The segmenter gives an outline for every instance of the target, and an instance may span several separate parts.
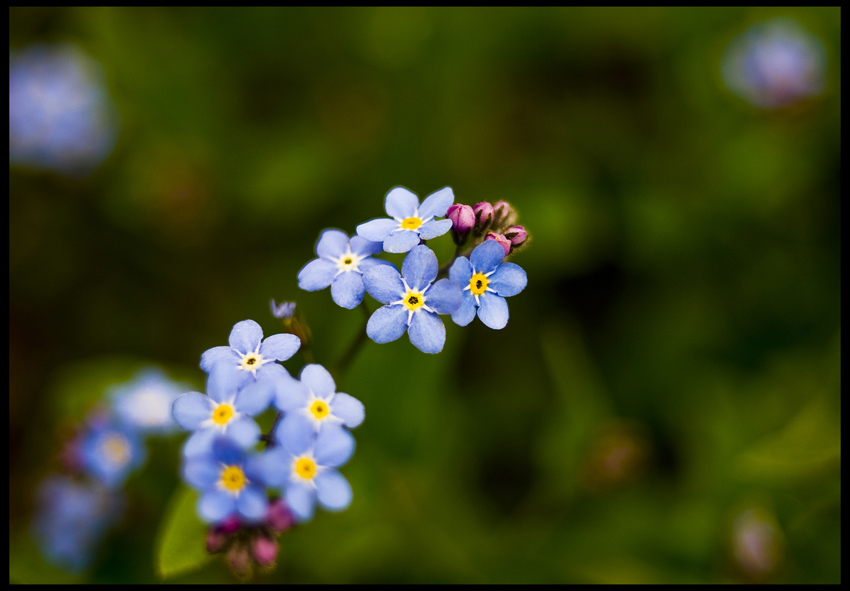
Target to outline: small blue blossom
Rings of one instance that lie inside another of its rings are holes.
[[[382,243],[384,251],[392,253],[401,253],[408,252],[422,240],[428,240],[446,234],[453,226],[450,219],[437,220],[433,218],[446,216],[447,211],[454,201],[454,196],[451,188],[446,187],[430,195],[420,204],[417,196],[405,188],[397,187],[389,192],[385,199],[385,210],[392,218],[378,218],[357,226],[357,234],[367,240]]]
[[[208,379],[207,388],[208,396],[198,392],[189,392],[178,397],[173,404],[173,416],[176,422],[185,429],[195,431],[185,444],[184,454],[190,456],[206,453],[217,435],[226,435],[243,447],[249,447],[258,441],[261,433],[258,425],[252,418],[267,409],[275,393],[276,381],[266,379],[251,383],[241,388],[234,386],[222,374],[221,370],[214,370]],[[284,372],[285,379],[293,379]]]
[[[183,476],[187,483],[202,492],[197,507],[198,514],[206,523],[218,523],[235,513],[246,520],[253,522],[262,520],[268,508],[268,500],[265,490],[266,484],[262,467],[262,455],[247,455],[239,443],[225,436],[216,436],[208,452],[186,459],[183,468]]]
[[[98,545],[110,524],[117,519],[123,507],[122,501],[118,494],[94,482],[79,482],[68,477],[53,475],[42,482],[37,490],[36,505],[31,530],[46,559],[56,566],[78,572],[89,566]]]
[[[290,319],[294,314],[296,306],[296,302],[283,302],[279,305],[275,303],[274,298],[270,302],[272,314],[275,318],[282,319]]]
[[[319,257],[308,263],[298,274],[299,287],[307,291],[316,291],[330,286],[333,301],[342,308],[352,309],[360,304],[365,293],[361,275],[373,266],[390,263],[379,259],[374,259],[369,256],[381,252],[382,246],[380,242],[371,242],[359,236],[353,236],[350,240],[344,232],[337,230],[324,230],[317,244],[316,251]]]
[[[141,370],[128,382],[115,386],[111,392],[113,408],[118,419],[130,427],[146,433],[166,434],[178,429],[171,412],[173,403],[177,396],[191,388],[187,386],[175,383],[167,375],[157,368],[146,368]]]
[[[315,438],[311,432],[302,432],[299,437],[289,437],[264,455],[263,464],[266,481],[270,486],[284,486],[284,501],[299,521],[306,521],[312,518],[316,501],[326,509],[332,511],[339,511],[348,507],[352,499],[352,490],[347,480],[335,469],[347,462],[353,453],[355,445],[353,436],[345,428],[321,429]]]
[[[487,327],[494,329],[501,329],[505,327],[509,319],[508,305],[504,298],[520,293],[527,283],[527,277],[525,271],[514,263],[501,263],[505,255],[504,250],[500,244],[494,241],[485,241],[474,249],[469,259],[461,257],[456,260],[449,271],[449,279],[463,288],[463,300],[461,306],[452,313],[452,321],[461,326],[466,326],[473,320],[476,314]]]
[[[83,468],[86,472],[108,487],[119,487],[132,472],[143,464],[146,458],[146,449],[135,430],[114,421],[98,421],[93,424],[88,425],[80,440],[79,451]]]
[[[438,275],[438,262],[435,254],[424,244],[413,248],[403,261],[401,276],[394,266],[379,266],[369,270],[364,276],[364,283],[369,294],[385,305],[374,312],[367,323],[367,335],[374,341],[381,344],[397,340],[407,331],[412,344],[425,353],[439,353],[443,348],[446,336],[445,326],[437,314],[452,314],[462,303],[461,287],[446,278],[432,284]]]
[[[284,374],[288,375],[283,367],[273,362],[288,360],[297,352],[301,344],[300,339],[292,334],[278,334],[270,336],[264,340],[262,329],[259,324],[252,320],[243,320],[234,325],[229,337],[229,346],[214,347],[203,353],[200,365],[205,372],[211,373],[215,367],[220,373],[220,378],[226,381],[225,386],[239,387],[251,381],[251,376],[256,380],[268,378],[277,379]]]
[[[304,367],[299,380],[291,379],[281,383],[277,391],[276,406],[286,413],[276,430],[276,438],[285,444],[308,437],[322,429],[346,427],[355,428],[361,424],[365,416],[364,406],[360,401],[345,393],[337,393],[334,381],[330,373],[319,364],[311,364]]]

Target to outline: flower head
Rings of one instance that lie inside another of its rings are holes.
[[[129,381],[113,388],[111,393],[113,401],[113,407],[118,419],[127,425],[142,432],[166,434],[178,428],[171,415],[172,405],[177,396],[190,389],[172,381],[164,372],[156,368],[146,368],[141,370]]]
[[[427,246],[421,245],[413,248],[403,261],[401,276],[393,266],[374,267],[364,275],[364,282],[370,295],[385,305],[374,312],[367,323],[367,335],[376,343],[387,343],[398,339],[407,331],[412,344],[426,353],[437,353],[442,350],[446,337],[445,328],[438,315],[452,313],[462,304],[461,287],[446,278],[433,283],[438,273],[437,257]]]
[[[381,252],[382,246],[380,242],[371,242],[359,236],[353,236],[350,240],[347,234],[338,230],[324,230],[315,248],[319,257],[308,263],[298,274],[299,287],[308,291],[314,291],[330,287],[333,300],[337,305],[351,310],[360,304],[365,293],[362,274],[375,265],[390,264],[386,261],[371,258],[371,255]]]
[[[237,512],[242,519],[250,522],[263,520],[268,508],[268,500],[265,490],[266,483],[263,475],[261,455],[247,455],[239,443],[225,436],[216,436],[208,452],[186,459],[183,468],[183,477],[191,486],[203,492],[197,506],[198,515],[207,523],[218,523]]]
[[[467,326],[474,318],[476,313],[485,325],[494,329],[501,329],[506,326],[509,316],[507,303],[504,298],[520,293],[527,283],[526,273],[518,265],[511,263],[501,263],[506,253],[497,241],[486,241],[474,249],[469,259],[462,257],[457,259],[450,269],[449,274],[450,279],[457,284],[463,286],[461,306],[452,313],[452,321],[461,326]]]
[[[430,195],[420,204],[417,196],[406,189],[397,186],[388,193],[385,200],[385,211],[392,217],[375,219],[357,226],[357,234],[367,240],[382,243],[384,251],[392,253],[401,253],[408,252],[422,240],[428,240],[444,234],[452,228],[452,220],[435,220],[436,217],[444,217],[455,199],[451,188],[446,187]]]
[[[292,318],[295,312],[296,302],[283,302],[280,304],[275,303],[273,298],[270,303],[272,314],[275,318],[283,319],[284,320]]]
[[[112,487],[120,486],[134,469],[140,466],[146,460],[146,450],[136,431],[114,421],[97,421],[93,424],[90,424],[82,436],[79,447],[83,467],[86,472],[107,486]]]

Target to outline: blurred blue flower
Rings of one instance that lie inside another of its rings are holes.
[[[376,266],[365,273],[364,281],[367,291],[376,299],[385,305],[374,312],[367,323],[367,334],[374,342],[382,344],[397,340],[408,330],[411,343],[422,351],[428,353],[439,353],[443,348],[446,336],[445,327],[437,314],[451,314],[462,304],[461,288],[447,278],[432,284],[438,275],[438,262],[435,254],[424,244],[413,248],[405,258],[402,265],[402,275],[392,266]]]
[[[195,432],[187,441],[184,447],[184,454],[188,456],[207,453],[216,436],[225,434],[243,447],[249,447],[258,441],[261,433],[258,425],[251,417],[258,415],[267,409],[275,393],[275,382],[266,379],[251,383],[242,388],[234,386],[226,379],[222,379],[222,371],[213,371],[208,380],[207,387],[208,396],[198,392],[188,392],[176,398],[173,405],[173,416],[176,422],[184,428]],[[283,374],[288,380],[292,379],[284,370]]]
[[[109,487],[119,487],[133,471],[144,463],[147,452],[136,431],[123,424],[113,421],[97,421],[88,425],[81,438],[79,449],[84,470],[90,475]]]
[[[508,305],[504,298],[519,294],[528,282],[525,271],[514,263],[501,263],[505,255],[503,247],[497,241],[485,241],[474,249],[469,259],[462,257],[457,258],[449,272],[450,279],[462,288],[463,301],[459,308],[452,313],[452,321],[461,326],[466,326],[473,320],[476,314],[487,327],[498,330],[505,327],[509,317]]]
[[[723,77],[726,84],[732,91],[755,106],[766,109],[780,108],[819,94],[824,86],[825,60],[825,49],[820,41],[794,21],[786,18],[778,18],[762,23],[753,25],[729,44],[723,59]]]
[[[270,486],[283,486],[286,504],[299,521],[312,519],[316,499],[326,510],[337,511],[347,508],[352,500],[352,490],[347,480],[335,469],[347,462],[353,453],[355,445],[353,436],[343,428],[333,429],[322,429],[315,438],[312,432],[301,432],[299,437],[288,437],[280,446],[267,451],[263,457],[263,465],[266,481]]]
[[[119,420],[130,427],[145,433],[167,434],[175,430],[177,426],[172,417],[172,405],[177,396],[190,389],[188,386],[175,383],[163,372],[156,368],[145,368],[136,373],[131,380],[113,387],[111,391],[114,412]]]
[[[384,251],[392,253],[403,253],[409,251],[420,242],[420,239],[427,240],[443,235],[453,227],[450,219],[437,220],[433,218],[446,216],[448,208],[454,203],[453,189],[446,187],[430,195],[420,204],[417,196],[406,189],[398,187],[391,190],[385,198],[385,210],[392,218],[378,218],[357,226],[357,234],[369,241],[382,243]]]
[[[10,109],[10,164],[17,164],[69,174],[88,172],[99,164],[111,151],[116,140],[118,116],[107,94],[100,65],[74,44],[34,45],[18,50],[10,51],[9,97]]]
[[[299,287],[307,291],[315,291],[331,286],[332,299],[337,305],[351,310],[360,304],[365,293],[362,277],[364,272],[376,265],[390,263],[379,259],[373,259],[369,256],[382,251],[381,242],[371,242],[359,236],[353,236],[350,240],[344,232],[337,230],[324,230],[317,244],[316,253],[320,256],[303,267],[298,275]]]
[[[117,494],[96,483],[77,482],[69,477],[53,475],[47,478],[40,485],[37,492],[36,505],[31,531],[47,560],[58,567],[74,571],[83,570],[89,566],[99,543],[109,525],[119,517],[123,503]]]
[[[217,523],[236,513],[247,521],[260,521],[266,514],[268,507],[268,499],[266,495],[261,456],[257,455],[247,455],[240,444],[228,437],[219,435],[213,441],[209,452],[188,458],[183,465],[183,478],[192,486],[202,491],[197,507],[198,514],[206,523]]]
[[[292,318],[294,314],[296,306],[296,302],[283,302],[280,304],[275,303],[273,298],[270,303],[272,314],[275,318],[284,319]]]
[[[335,383],[330,373],[319,364],[311,364],[303,367],[299,381],[294,379],[281,383],[277,393],[276,406],[286,413],[283,420],[279,423],[275,435],[278,440],[285,443],[294,439],[301,439],[326,428],[339,428],[343,425],[349,428],[354,428],[360,425],[365,417],[364,406],[360,401],[345,393],[337,393]]]

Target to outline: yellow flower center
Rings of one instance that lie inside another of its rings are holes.
[[[231,491],[238,491],[243,488],[246,482],[246,478],[242,469],[236,466],[228,466],[221,472],[221,484],[227,489]]]
[[[241,369],[249,371],[254,371],[260,367],[263,363],[263,357],[258,353],[249,353],[244,355],[241,361],[240,365]]]
[[[415,230],[422,224],[422,220],[417,217],[410,217],[405,219],[401,223],[401,227],[405,229],[411,230]]]
[[[424,305],[425,300],[425,296],[420,292],[413,290],[409,290],[404,296],[402,300],[407,309],[411,311],[415,311]]]
[[[232,407],[227,404],[221,404],[213,411],[213,415],[212,417],[214,422],[220,425],[224,425],[230,420],[233,415],[233,411]]]
[[[101,446],[102,451],[107,457],[110,462],[120,465],[126,464],[130,458],[130,447],[126,438],[118,434],[113,433],[106,437]]]
[[[469,288],[472,294],[477,295],[481,295],[486,291],[488,283],[488,279],[481,273],[475,273],[471,278],[469,284]]]
[[[343,261],[343,265],[351,265],[353,261],[350,257],[346,257]]]
[[[316,471],[316,465],[310,458],[301,458],[296,462],[295,471],[299,476],[305,479],[312,479]]]
[[[322,419],[329,414],[329,408],[325,401],[317,400],[311,405],[310,410],[314,416],[318,419]]]

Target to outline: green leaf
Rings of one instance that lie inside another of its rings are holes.
[[[198,498],[197,492],[181,486],[172,496],[162,524],[158,540],[157,571],[160,577],[167,578],[199,568],[212,558],[205,546],[207,528],[197,517],[195,509]]]

